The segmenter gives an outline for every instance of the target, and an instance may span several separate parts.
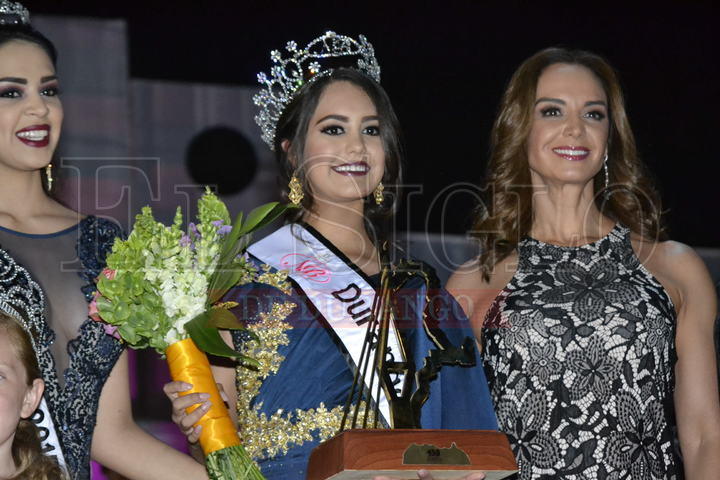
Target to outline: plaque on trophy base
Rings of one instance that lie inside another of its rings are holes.
[[[315,448],[310,457],[307,480],[367,480],[376,475],[383,475],[406,479],[416,479],[416,471],[422,469],[431,470],[435,479],[450,479],[481,471],[485,473],[487,480],[497,480],[505,478],[517,472],[517,465],[506,436],[499,431],[473,430],[440,430],[406,429],[375,430],[355,429],[346,430]]]

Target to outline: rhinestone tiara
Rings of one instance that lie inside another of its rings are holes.
[[[262,130],[262,138],[273,151],[277,123],[284,110],[304,84],[331,73],[333,68],[322,65],[324,59],[343,57],[359,57],[355,68],[378,82],[380,81],[380,68],[376,60],[373,47],[363,35],[359,35],[357,40],[328,30],[325,34],[313,40],[305,48],[298,48],[296,41],[289,41],[285,47],[289,55],[288,58],[283,59],[281,52],[274,49],[270,54],[273,65],[269,75],[260,72],[256,78],[263,88],[253,98],[254,103],[260,108],[255,120]]]
[[[43,292],[39,286],[25,269],[14,261],[4,250],[0,249],[0,312],[10,316],[19,321],[28,332],[33,333],[42,331],[44,321],[44,310],[45,306]],[[36,352],[40,352],[40,346],[36,344],[39,337],[31,334],[31,339]]]
[[[0,3],[0,25],[30,25],[30,13],[20,2],[13,2],[6,0],[2,0]]]

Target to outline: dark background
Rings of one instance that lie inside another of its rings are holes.
[[[459,184],[476,185],[482,182],[490,128],[504,85],[520,62],[538,50],[553,44],[588,49],[606,56],[619,72],[640,153],[659,182],[672,238],[696,246],[720,247],[720,185],[716,167],[720,138],[720,73],[718,63],[718,7],[709,2],[583,2],[582,6],[560,2],[473,2],[469,1],[399,2],[340,2],[181,1],[107,2],[40,0],[25,3],[33,13],[123,18],[127,21],[130,41],[130,70],[133,77],[199,82],[254,85],[256,72],[269,69],[269,50],[282,48],[290,38],[303,45],[327,29],[354,36],[363,32],[374,45],[382,70],[383,84],[394,103],[405,132],[408,164],[405,183],[422,185],[422,195],[411,196],[401,217],[401,228],[461,233],[468,228],[473,201],[471,194],[447,195],[446,186],[460,192]]]

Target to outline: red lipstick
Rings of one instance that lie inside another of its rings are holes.
[[[20,130],[15,134],[18,139],[25,144],[32,147],[39,148],[45,147],[49,145],[50,135],[50,126],[46,124],[40,125],[33,125]]]

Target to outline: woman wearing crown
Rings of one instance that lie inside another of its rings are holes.
[[[131,419],[127,358],[120,344],[104,332],[103,327],[87,319],[88,303],[94,291],[94,279],[103,268],[106,255],[113,241],[121,232],[114,223],[68,210],[48,194],[52,181],[50,162],[59,139],[63,115],[55,69],[56,51],[51,42],[29,24],[29,14],[20,4],[3,0],[0,4],[0,212],[0,244],[4,250],[0,264],[0,304],[17,301],[27,292],[34,295],[29,283],[11,269],[15,262],[22,263],[43,289],[38,301],[28,302],[25,315],[16,310],[5,312],[20,318],[31,334],[46,386],[44,400],[34,418],[40,429],[44,451],[64,464],[73,479],[89,479],[90,456],[131,479],[186,478],[205,478],[203,470],[190,458],[180,454],[144,433]],[[43,170],[47,175],[47,191],[43,186]]]
[[[265,140],[275,152],[289,188],[288,198],[299,207],[286,225],[248,249],[251,259],[268,272],[266,282],[277,286],[256,285],[234,291],[227,300],[238,302],[238,316],[246,320],[261,340],[257,343],[241,335],[233,335],[233,344],[261,361],[259,371],[216,367],[216,379],[223,384],[231,405],[237,405],[237,422],[245,444],[268,479],[304,479],[310,450],[339,431],[356,366],[361,364],[361,353],[367,325],[384,274],[400,280],[394,296],[394,326],[388,330],[388,354],[402,365],[420,367],[429,351],[461,345],[468,334],[467,323],[446,291],[434,288],[433,273],[423,265],[397,261],[384,227],[392,216],[401,170],[401,153],[398,122],[386,93],[379,85],[379,69],[370,44],[361,36],[358,40],[328,32],[301,50],[294,42],[287,43],[288,60],[275,50],[271,55],[275,64],[270,76],[258,75],[264,89],[254,98],[261,111],[256,118]],[[422,428],[464,428],[497,429],[482,368],[446,366],[430,385],[431,392],[419,419]],[[176,397],[183,386],[172,382],[165,390],[173,400],[173,418],[193,442],[198,436],[193,426],[203,413],[202,409],[186,415],[183,409],[203,400],[198,394]],[[412,367],[391,378],[394,391],[379,391],[366,401],[375,406],[380,426],[398,424],[388,398],[397,396],[405,382],[413,383]],[[472,364],[479,361],[473,347],[464,351]]]

